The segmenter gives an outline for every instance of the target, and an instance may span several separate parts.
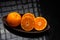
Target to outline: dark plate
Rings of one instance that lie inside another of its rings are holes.
[[[24,37],[35,38],[42,36],[47,34],[50,28],[50,26],[48,24],[47,26],[44,30],[38,31],[37,31],[33,29],[32,31],[28,32],[24,31],[21,27],[22,26],[18,26],[15,28],[10,27],[6,21],[6,19],[7,15],[3,17],[2,20],[5,28],[10,32],[16,35]],[[21,13],[21,15],[22,15],[22,14]]]

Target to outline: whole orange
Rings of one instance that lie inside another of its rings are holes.
[[[17,12],[11,12],[7,15],[7,19],[6,19],[8,24],[10,25],[8,26],[17,27],[21,22],[21,15]]]

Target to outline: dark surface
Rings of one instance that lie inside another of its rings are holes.
[[[44,35],[48,35],[50,33],[48,32],[50,29],[50,25],[46,25],[48,26],[43,30],[41,31],[37,31],[33,29],[32,31],[28,32],[24,31],[20,26],[15,27],[17,28],[12,28],[11,25],[10,27],[6,21],[7,15],[3,17],[2,20],[5,28],[12,33],[19,36],[30,38],[38,38]]]
[[[59,36],[60,36],[59,32],[60,34],[59,28],[60,30],[59,21],[59,12],[58,14],[56,7],[57,9],[56,5],[56,1],[51,0],[49,1],[43,0],[45,1],[42,1],[40,2],[43,15],[48,16],[48,21],[51,26],[51,31],[50,29],[51,32],[50,33],[49,40],[60,40]]]

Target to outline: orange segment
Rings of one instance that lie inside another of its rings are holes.
[[[24,14],[21,21],[21,25],[22,29],[24,29],[26,31],[31,31],[33,29],[34,23],[34,15],[30,13],[25,13],[27,14]]]
[[[6,21],[7,19],[7,22],[10,26],[14,27],[18,26],[21,22],[21,15],[19,13],[15,12],[10,12],[8,15]]]
[[[39,30],[44,30],[46,28],[47,24],[47,20],[43,17],[38,17],[36,18],[35,19],[35,28],[34,26],[35,30],[41,31]]]

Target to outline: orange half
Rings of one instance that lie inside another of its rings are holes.
[[[34,19],[31,18],[33,17],[27,16],[23,17],[22,16],[21,25],[22,29],[26,31],[31,31],[33,29],[34,23]]]
[[[47,24],[47,20],[43,17],[39,17],[35,18],[34,22],[35,20],[35,27],[34,25],[35,30],[40,31],[40,30],[44,30],[46,28]]]
[[[28,16],[32,17],[33,20],[35,18],[34,14],[30,13],[25,13],[23,16],[23,17]]]

